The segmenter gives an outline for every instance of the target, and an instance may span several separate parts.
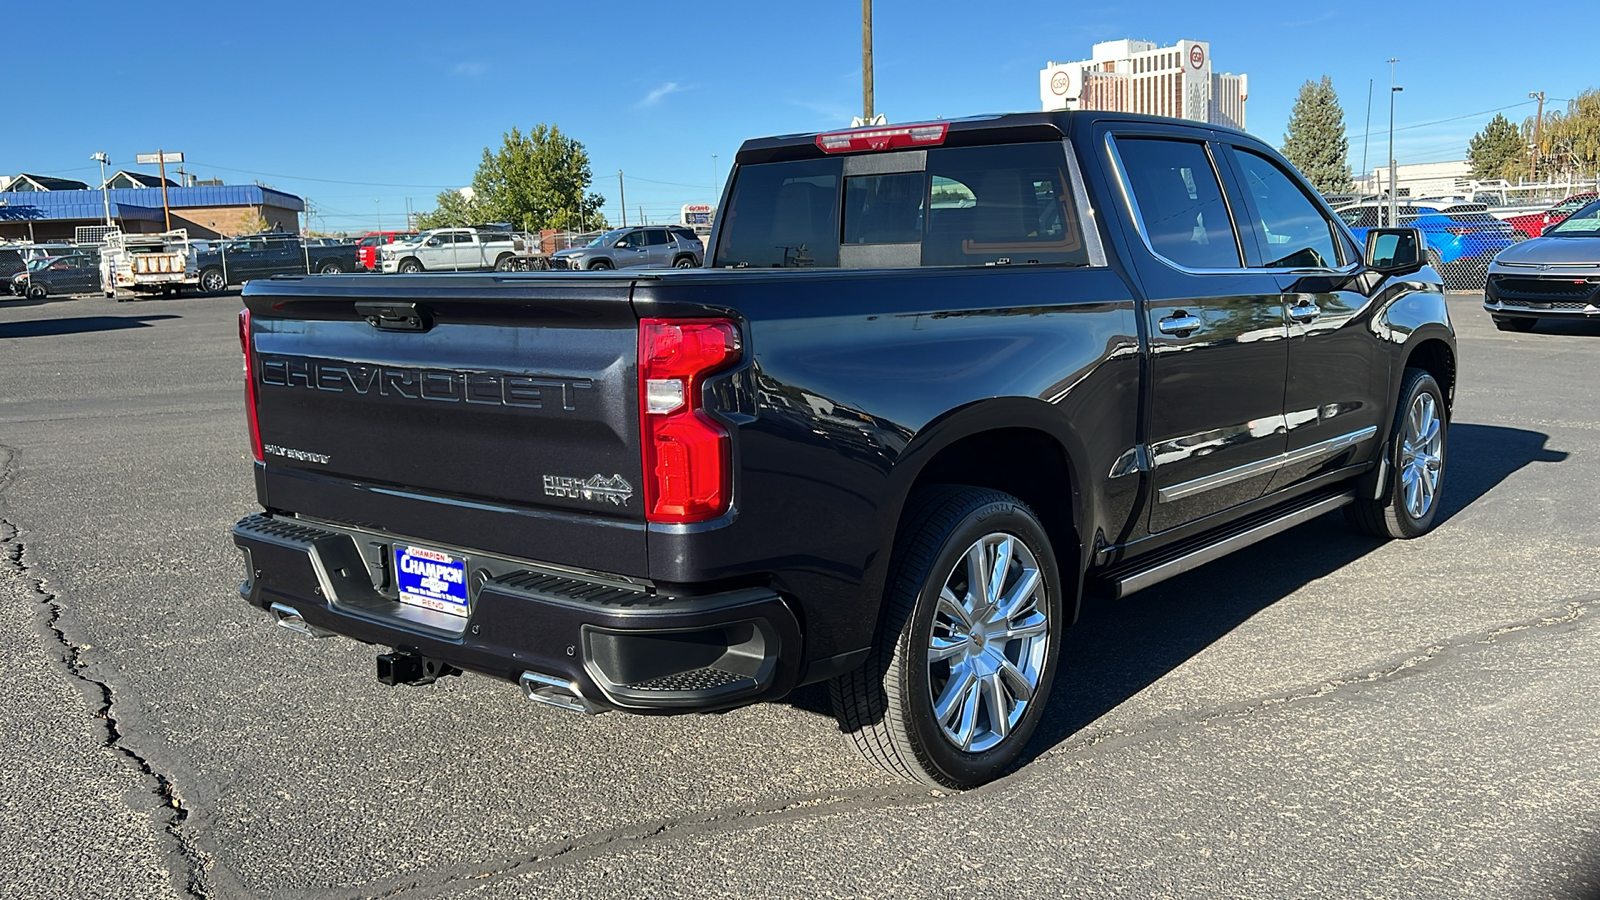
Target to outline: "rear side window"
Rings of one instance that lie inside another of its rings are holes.
[[[921,265],[1089,264],[1089,255],[1072,200],[1063,146],[1057,142],[927,150],[925,171],[845,176],[842,158],[750,165],[739,169],[723,222],[715,266],[838,266],[840,245],[921,245],[912,252]]]
[[[839,242],[838,199],[843,160],[831,158],[741,166],[727,205],[716,258],[716,265],[760,267],[837,267]]]
[[[1178,140],[1118,138],[1116,144],[1138,206],[1142,227],[1155,253],[1180,266],[1201,269],[1241,269],[1239,249],[1217,175],[1202,144]]]

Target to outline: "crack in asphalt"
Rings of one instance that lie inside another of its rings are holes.
[[[1575,622],[1600,604],[1600,594],[1570,599],[1540,615],[1439,641],[1400,657],[1378,669],[1328,680],[1296,691],[1274,694],[1223,705],[1203,714],[1150,721],[1141,728],[1104,730],[1065,742],[1040,755],[1040,759],[1078,753],[1091,749],[1120,747],[1139,742],[1153,735],[1179,728],[1225,720],[1238,720],[1279,707],[1309,703],[1351,692],[1362,687],[1421,672],[1447,662],[1450,658],[1471,647],[1496,643],[1509,637],[1514,639]]]
[[[0,516],[0,570],[17,575],[45,612],[44,626],[60,646],[59,658],[67,675],[81,683],[90,702],[99,704],[90,713],[106,730],[102,747],[130,761],[142,775],[152,783],[151,793],[168,812],[164,830],[170,839],[169,846],[183,860],[185,871],[182,875],[169,869],[175,883],[181,883],[189,896],[210,898],[213,894],[208,874],[210,858],[193,844],[182,826],[189,816],[173,778],[155,769],[144,756],[130,746],[114,712],[115,696],[110,684],[94,676],[91,664],[83,656],[85,646],[75,642],[68,636],[62,621],[63,607],[54,594],[46,590],[43,580],[35,575],[27,561],[19,527]],[[4,492],[11,480],[14,451],[0,445],[0,493]]]
[[[407,896],[446,896],[467,884],[480,883],[580,862],[601,854],[618,851],[618,845],[645,841],[665,835],[679,836],[719,832],[732,825],[758,819],[763,824],[807,819],[845,810],[927,805],[949,796],[952,792],[924,786],[908,785],[793,798],[766,804],[729,807],[697,816],[669,819],[622,827],[555,842],[530,854],[504,859],[497,864],[460,867],[431,879],[417,878],[391,885],[377,893],[359,895],[359,900],[371,900]]]

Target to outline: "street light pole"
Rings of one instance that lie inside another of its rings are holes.
[[[109,202],[105,172],[106,166],[109,161],[108,156],[105,152],[96,152],[91,156],[91,160],[99,162],[102,179],[102,196],[107,228],[113,226],[112,218],[109,209]]]
[[[1391,66],[1391,82],[1388,153],[1389,157],[1389,208],[1388,227],[1394,227],[1397,222],[1397,164],[1394,154],[1394,117],[1395,95],[1404,89],[1394,85],[1394,67],[1398,60],[1391,57],[1388,61]]]
[[[720,197],[720,191],[717,182],[717,154],[711,154],[713,178],[712,185],[712,192],[713,207],[716,206]]]
[[[618,169],[619,187],[619,204],[621,209],[622,223],[623,228],[627,226],[626,211],[624,174],[622,169]]]

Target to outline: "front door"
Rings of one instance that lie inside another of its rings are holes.
[[[1244,211],[1260,255],[1259,267],[1275,272],[1289,320],[1288,377],[1285,388],[1286,461],[1269,488],[1273,491],[1371,457],[1372,444],[1387,414],[1390,386],[1384,348],[1370,331],[1371,299],[1359,291],[1360,254],[1335,225],[1332,217],[1295,176],[1278,161],[1249,147],[1233,146],[1229,148],[1241,191],[1233,206]]]
[[[1154,125],[1115,129],[1110,144],[1125,196],[1132,200],[1130,243],[1146,251],[1133,253],[1146,296],[1146,326],[1151,351],[1146,442],[1153,474],[1148,526],[1153,535],[1262,497],[1284,452],[1283,386],[1287,368],[1287,330],[1279,286],[1273,273],[1250,269],[1252,246],[1242,243],[1221,185],[1227,176],[1217,162],[1218,147],[1194,138],[1192,130],[1171,130]]]
[[[637,230],[619,237],[613,246],[613,259],[617,268],[641,267],[649,264],[649,250],[645,230]]]

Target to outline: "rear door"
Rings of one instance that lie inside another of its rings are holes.
[[[1287,368],[1287,331],[1280,287],[1273,273],[1251,268],[1255,246],[1241,241],[1222,183],[1230,178],[1219,147],[1193,128],[1110,126],[1106,143],[1129,210],[1130,244],[1146,251],[1133,256],[1148,299],[1145,315],[1151,356],[1146,439],[1153,465],[1149,531],[1157,534],[1262,497],[1284,452],[1283,391]]]

